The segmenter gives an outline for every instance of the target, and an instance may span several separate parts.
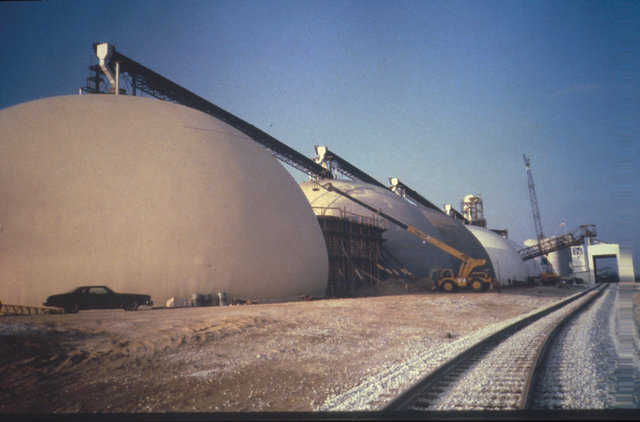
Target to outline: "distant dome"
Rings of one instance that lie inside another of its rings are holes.
[[[505,239],[488,229],[467,224],[466,228],[477,238],[489,255],[496,275],[496,279],[502,284],[508,284],[508,280],[526,281],[528,276],[533,276],[533,268],[529,269],[518,253],[514,243],[507,239]]]
[[[0,276],[0,299],[5,303],[40,305],[50,295],[88,284],[108,285],[116,291],[151,294],[157,305],[169,298],[226,291],[231,296],[260,299],[286,299],[304,295],[323,296],[328,278],[328,260],[323,236],[312,210],[292,177],[268,152],[245,135],[207,114],[182,106],[148,98],[102,95],[52,97],[0,110]]]
[[[433,210],[412,205],[389,190],[362,182],[338,180],[330,180],[334,186],[352,196],[407,224],[413,225],[422,231],[475,258],[486,259],[487,263],[484,268],[492,274],[491,264],[487,254],[480,243],[462,225],[448,216]],[[387,229],[383,234],[385,241],[382,245],[415,275],[419,277],[429,276],[431,271],[440,268],[452,268],[456,273],[462,262],[430,244],[424,244],[416,237],[405,230],[385,220]],[[322,188],[315,190],[313,182],[304,182],[299,185],[317,214],[322,207],[335,207],[365,216],[372,216],[372,212],[348,199]]]

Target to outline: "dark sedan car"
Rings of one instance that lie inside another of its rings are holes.
[[[65,308],[65,312],[74,313],[81,309],[113,309],[122,308],[126,310],[137,310],[140,305],[153,305],[150,295],[137,294],[117,293],[105,286],[83,286],[64,294],[60,294],[49,296],[43,305]]]

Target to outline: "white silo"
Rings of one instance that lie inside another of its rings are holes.
[[[211,116],[186,107],[148,98],[102,95],[52,97],[0,110],[0,225],[0,297],[4,303],[40,305],[48,295],[67,291],[79,285],[102,284],[121,292],[148,293],[158,305],[171,297],[189,297],[194,293],[208,294],[223,291],[232,296],[253,299],[283,300],[306,295],[323,296],[327,285],[328,263],[324,240],[316,218],[293,178],[268,152],[245,135]]]
[[[464,197],[461,204],[462,214],[470,224],[481,227],[486,227],[486,220],[484,217],[483,206],[483,202],[480,195],[475,195],[469,194]]]
[[[547,259],[550,265],[553,272],[563,277],[572,275],[572,271],[570,266],[571,260],[571,252],[570,248],[565,248],[554,252],[552,252],[547,255]]]

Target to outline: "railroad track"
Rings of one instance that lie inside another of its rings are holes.
[[[607,287],[601,284],[520,317],[498,324],[415,358],[369,380],[327,403],[318,410],[333,411],[372,410],[386,412],[426,412],[446,410],[461,411],[475,410],[496,411],[528,409],[532,399],[532,386],[536,379],[536,372],[541,365],[551,339],[564,322],[598,297]]]
[[[408,410],[413,411],[456,410],[522,410],[530,407],[533,385],[551,339],[564,322],[600,295],[605,287],[599,286],[573,298],[559,306],[555,306],[509,326],[473,346],[455,359],[442,366],[388,404],[382,411]]]

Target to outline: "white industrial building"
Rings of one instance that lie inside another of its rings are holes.
[[[575,246],[571,248],[571,264],[575,276],[579,277],[590,283],[597,283],[596,275],[597,271],[599,258],[615,258],[617,263],[617,271],[620,282],[635,282],[635,277],[632,253],[630,249],[622,247],[618,244],[588,240],[585,246]]]

